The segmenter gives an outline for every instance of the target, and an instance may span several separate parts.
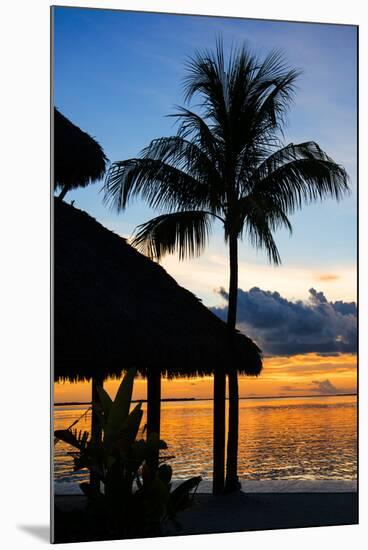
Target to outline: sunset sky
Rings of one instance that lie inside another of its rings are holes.
[[[292,216],[293,236],[281,231],[275,236],[283,262],[281,267],[269,266],[265,253],[253,250],[247,242],[240,243],[238,326],[258,343],[265,355],[263,374],[257,379],[240,378],[240,396],[353,393],[356,388],[356,179],[357,170],[356,113],[356,28],[352,26],[327,25],[108,11],[57,7],[54,20],[55,65],[54,80],[54,102],[64,115],[98,140],[111,162],[136,156],[153,138],[175,134],[174,122],[165,115],[175,112],[175,105],[182,104],[182,82],[185,60],[199,48],[213,48],[217,36],[222,35],[226,49],[246,41],[249,47],[263,56],[274,48],[283,50],[289,64],[302,70],[294,103],[291,107],[284,138],[285,143],[313,140],[348,171],[351,183],[351,195],[338,204],[330,200],[307,207]],[[228,275],[227,253],[220,226],[213,230],[209,246],[200,258],[183,262],[173,255],[164,259],[163,266],[181,284],[196,294],[221,317],[224,313]],[[101,183],[68,194],[66,199],[120,235],[129,238],[135,227],[156,215],[144,203],[137,201],[121,214],[113,213],[102,203]],[[163,397],[212,397],[212,379],[163,381]],[[55,401],[89,401],[90,384],[65,384],[55,384]],[[134,397],[145,398],[145,382],[137,379]],[[108,381],[105,386],[113,394],[118,381]]]

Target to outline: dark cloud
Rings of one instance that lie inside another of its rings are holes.
[[[338,352],[321,352],[316,354],[316,355],[322,357],[336,357],[340,355],[340,353]]]
[[[343,315],[352,315],[356,316],[357,314],[357,308],[355,303],[353,302],[349,302],[349,303],[341,301],[336,301],[335,303],[334,301],[334,306],[335,310],[339,312]]]
[[[312,381],[312,384],[311,391],[319,393],[328,394],[334,394],[338,393],[339,390],[330,382],[331,381],[327,379],[322,381],[316,380]]]
[[[345,302],[341,301],[329,302],[323,292],[319,292],[312,287],[309,291],[309,298],[307,302],[299,301],[294,302],[282,297],[278,292],[266,291],[254,286],[248,291],[238,289],[238,309],[237,322],[238,328],[256,341],[266,355],[289,355],[314,352],[325,355],[340,353],[356,353],[357,339],[357,308],[354,302]],[[213,312],[221,318],[226,319],[227,306],[220,308],[212,308]],[[219,292],[226,302],[229,294],[222,288]]]
[[[312,392],[324,395],[334,395],[342,392],[347,390],[343,389],[339,389],[328,379],[324,380],[313,380],[308,386],[288,385],[281,386],[281,391],[292,392],[297,392],[308,393]]]

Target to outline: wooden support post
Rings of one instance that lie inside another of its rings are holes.
[[[226,380],[225,371],[219,369],[215,371],[214,378],[213,425],[213,494],[219,494],[223,493],[224,489],[225,452],[225,407],[226,385]]]
[[[102,429],[97,416],[95,409],[95,404],[99,402],[99,396],[97,390],[97,386],[103,386],[103,377],[96,376],[92,378],[92,404],[91,427],[91,439],[97,444],[101,443],[102,437]],[[92,488],[96,490],[100,490],[100,481],[96,473],[92,472],[90,474],[90,483]]]
[[[148,370],[147,381],[147,437],[152,433],[157,433],[160,439],[161,396],[161,374],[159,368],[152,368]],[[158,453],[150,465],[153,471],[157,470],[159,459]]]
[[[68,191],[68,188],[65,184],[61,191],[58,197],[61,200],[63,200],[65,196]]]

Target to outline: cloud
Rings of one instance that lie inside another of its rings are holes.
[[[296,385],[284,385],[280,387],[280,390],[287,392],[295,393],[303,393],[308,394],[311,392],[324,395],[333,395],[347,391],[344,387],[339,389],[328,379],[323,380],[314,380],[306,386]]]
[[[280,385],[280,390],[288,392],[294,392],[303,391],[300,387],[296,386],[288,385],[282,385],[281,387]]]
[[[340,355],[340,353],[338,352],[322,352],[315,354],[319,357],[339,357]]]
[[[266,355],[289,355],[311,353],[326,354],[347,353],[355,353],[357,345],[357,309],[355,302],[345,302],[341,301],[329,302],[323,292],[319,292],[312,287],[309,291],[308,301],[291,301],[281,296],[278,292],[266,291],[254,286],[248,291],[238,289],[238,306],[237,325],[239,329],[256,341]],[[227,306],[212,308],[211,310],[221,318],[226,319]],[[224,289],[220,289],[219,293],[227,301],[229,296]]]
[[[328,282],[337,280],[339,277],[338,275],[327,273],[325,273],[318,276],[317,277],[317,278],[319,281]]]
[[[330,382],[331,381],[327,379],[322,381],[317,380],[313,380],[311,384],[313,386],[309,389],[314,392],[326,394],[334,394],[338,393],[338,389]]]

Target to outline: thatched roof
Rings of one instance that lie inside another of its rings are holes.
[[[54,176],[55,188],[64,187],[70,189],[78,187],[84,187],[91,183],[100,179],[104,176],[106,167],[107,159],[102,148],[95,139],[75,125],[54,107]]]
[[[138,252],[122,238],[105,228],[87,214],[55,198],[54,221],[54,297],[55,379],[89,379],[97,372],[103,372],[105,376],[119,376],[123,370],[135,365],[143,376],[148,368],[160,368],[162,374],[170,377],[212,374],[215,368],[226,368],[229,360],[228,347],[228,334],[226,325],[211,312],[190,292],[183,288],[160,266]],[[252,341],[241,334],[236,335],[237,344],[232,364],[236,364],[239,372],[251,375],[258,375],[262,367],[260,351]]]

